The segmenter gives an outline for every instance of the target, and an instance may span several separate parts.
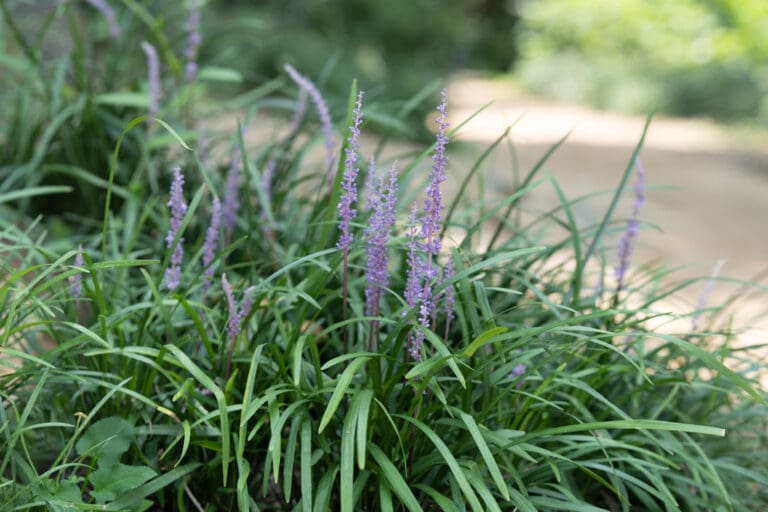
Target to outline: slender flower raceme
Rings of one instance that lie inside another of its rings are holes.
[[[358,95],[354,110],[353,122],[350,128],[343,178],[341,184],[343,190],[337,208],[340,220],[339,226],[341,234],[336,246],[343,252],[343,312],[342,310],[343,320],[347,320],[348,261],[349,248],[353,239],[350,229],[350,221],[356,214],[356,210],[352,206],[357,200],[357,177],[359,170],[356,166],[359,150],[360,126],[362,119],[362,102],[363,92],[361,91]],[[343,333],[345,349],[348,349],[346,328]]]
[[[635,197],[632,213],[627,223],[625,232],[619,243],[618,254],[618,264],[615,269],[617,285],[617,292],[623,288],[625,274],[628,267],[632,251],[634,239],[638,236],[639,226],[638,215],[645,198],[645,171],[638,156],[635,161],[636,176]]]
[[[179,167],[173,168],[173,178],[170,189],[169,199],[167,205],[170,211],[170,228],[165,240],[168,249],[172,247],[174,240],[177,236],[184,217],[187,210],[187,205],[183,196],[183,188],[184,178]],[[179,286],[181,274],[181,265],[183,261],[183,237],[179,237],[178,241],[170,259],[170,266],[165,270],[166,285],[169,290],[174,290]]]
[[[438,131],[429,182],[424,203],[424,215],[422,219],[420,232],[421,240],[415,244],[426,253],[426,263],[413,258],[414,266],[409,272],[418,274],[415,279],[410,276],[406,286],[412,285],[416,282],[420,283],[420,288],[417,298],[419,305],[419,322],[424,329],[429,329],[435,305],[435,298],[433,292],[434,279],[437,275],[436,260],[441,248],[440,238],[442,229],[441,211],[443,210],[441,184],[447,179],[446,170],[448,159],[445,153],[448,137],[446,132],[448,127],[447,114],[447,92],[443,88],[441,96],[441,102],[436,109],[440,114],[437,119]],[[419,348],[424,337],[423,331],[419,330],[414,337],[411,349],[412,357]],[[408,288],[406,293],[413,293]]]
[[[307,78],[299,73],[291,66],[287,64],[283,67],[293,81],[298,85],[300,89],[304,90],[312,100],[317,110],[321,123],[321,128],[324,135],[327,154],[327,162],[329,173],[329,178],[332,183],[335,176],[334,164],[335,162],[335,140],[330,113],[326,103],[316,86]]]
[[[698,298],[694,314],[691,319],[692,327],[693,330],[698,330],[700,318],[711,296],[720,274],[721,269],[725,262],[725,260],[719,260],[715,265],[701,293]]]
[[[236,339],[242,330],[244,321],[250,313],[254,302],[253,292],[256,288],[253,286],[247,288],[243,294],[243,297],[239,306],[235,299],[231,285],[226,278],[226,274],[222,274],[222,286],[227,302],[228,313],[227,332],[230,344],[230,350],[228,355],[227,370],[226,375],[230,376],[232,357],[234,352]]]
[[[193,81],[197,75],[198,67],[197,60],[199,47],[202,41],[200,30],[200,17],[201,17],[199,0],[192,0],[185,25],[185,29],[187,33],[187,39],[186,46],[184,50],[184,55],[187,60],[185,67],[185,79],[188,81]]]
[[[82,289],[82,275],[78,273],[74,274],[68,278],[71,286],[71,291],[72,297],[76,299],[80,297]],[[78,252],[75,257],[74,265],[81,268],[84,264],[82,244],[78,248]]]
[[[220,224],[222,213],[221,203],[217,196],[213,196],[211,215],[209,225],[206,234],[203,248],[202,263],[205,269],[204,273],[205,279],[203,283],[203,290],[207,291],[211,283],[211,279],[214,273],[214,268],[211,264],[215,257],[219,233]]]
[[[366,311],[369,316],[379,316],[381,296],[389,284],[387,244],[395,218],[395,208],[397,189],[397,175],[395,162],[390,169],[388,181],[374,178],[375,183],[369,202],[372,211],[369,221],[369,226],[366,230],[367,244],[366,252],[368,258],[366,270],[366,277],[368,284],[366,291]],[[379,322],[374,319],[371,323],[371,331],[369,341],[369,351],[373,352]],[[369,167],[369,173],[375,173],[373,161]]]
[[[122,31],[120,25],[118,24],[115,12],[106,0],[86,0],[86,2],[101,13],[101,14],[106,20],[108,24],[110,32],[110,36],[114,41],[120,38]]]
[[[306,111],[307,93],[305,89],[300,87],[299,92],[290,126],[289,127],[289,133],[293,134],[298,131],[301,126]]]
[[[242,151],[238,143],[233,150],[231,163],[226,182],[223,206],[223,214],[224,224],[227,241],[229,241],[235,226],[240,205],[238,197],[239,193],[239,180],[242,169]]]
[[[416,225],[417,205],[413,203],[409,217],[408,240],[406,244],[408,251],[406,285],[404,295],[407,305],[411,311],[418,305],[422,292],[422,285],[424,265],[419,256],[419,252],[418,229]],[[407,350],[411,359],[418,362],[422,360],[421,349],[425,335],[421,330],[412,329],[408,336],[407,343]]]
[[[337,247],[346,253],[354,237],[350,232],[350,221],[356,215],[356,211],[352,206],[357,200],[357,178],[359,171],[356,165],[360,148],[360,126],[362,119],[361,109],[363,93],[361,90],[358,95],[354,110],[353,119],[348,140],[344,172],[341,184],[343,191],[337,208],[340,220],[339,228],[341,232]]]
[[[159,106],[161,94],[160,71],[160,66],[158,54],[154,46],[145,41],[141,41],[141,46],[146,55],[148,74],[149,101],[148,108],[148,115],[151,117],[157,117],[159,112]],[[149,123],[151,126],[151,119]]]

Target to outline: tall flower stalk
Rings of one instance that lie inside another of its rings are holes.
[[[616,293],[620,292],[623,288],[625,275],[628,268],[633,248],[634,242],[639,232],[639,222],[638,217],[639,211],[645,199],[645,171],[638,156],[635,159],[636,179],[635,188],[635,196],[632,213],[628,220],[624,234],[619,243],[618,250],[618,263],[615,269],[615,273],[617,284]]]
[[[227,245],[230,241],[236,224],[238,211],[240,207],[239,200],[239,181],[242,169],[242,153],[240,145],[238,140],[233,148],[230,167],[227,177],[225,188],[223,204],[223,217]]]
[[[442,218],[440,213],[443,209],[441,185],[447,178],[446,170],[448,159],[446,153],[446,147],[449,140],[447,133],[448,124],[447,117],[447,91],[443,89],[441,95],[441,101],[437,108],[439,115],[437,119],[438,131],[429,182],[424,203],[424,212],[419,233],[421,240],[416,240],[415,233],[409,234],[409,272],[406,290],[406,299],[412,309],[415,302],[419,302],[419,323],[425,329],[431,328],[431,318],[435,305],[433,290],[434,280],[437,275],[437,258],[441,249]],[[424,335],[419,329],[414,335],[409,337],[410,344],[409,351],[412,358],[417,361],[421,359],[420,350]],[[416,247],[426,253],[426,262],[420,260],[415,254]],[[416,286],[419,291],[415,294]]]
[[[227,302],[228,313],[227,332],[229,343],[229,349],[226,373],[227,380],[231,372],[232,361],[236,340],[242,329],[244,320],[248,317],[252,308],[254,299],[253,294],[254,286],[248,287],[243,293],[243,297],[239,306],[235,299],[232,288],[226,277],[226,274],[222,274],[222,286]]]
[[[72,297],[76,299],[80,298],[82,290],[82,274],[78,272],[79,273],[74,274],[68,278],[71,286],[71,293]],[[75,257],[74,264],[75,266],[80,267],[84,266],[84,261],[82,245],[78,245],[78,252]]]
[[[146,56],[147,62],[148,84],[148,93],[149,97],[148,108],[148,115],[151,117],[157,117],[159,113],[159,107],[161,95],[162,95],[160,77],[160,64],[157,51],[153,45],[145,41],[141,41],[141,46]],[[151,128],[153,125],[151,118],[148,123]]]
[[[214,195],[212,203],[211,215],[208,228],[206,234],[203,249],[202,264],[205,269],[204,274],[203,290],[206,292],[210,286],[214,271],[214,267],[212,263],[215,257],[219,234],[220,225],[222,214],[222,208],[221,203],[218,197]]]
[[[99,12],[104,17],[108,24],[111,39],[115,40],[119,39],[122,33],[122,30],[117,20],[116,13],[106,0],[86,0],[86,2]]]
[[[366,229],[367,245],[366,251],[367,257],[366,277],[368,284],[366,291],[366,311],[368,316],[376,317],[380,315],[380,304],[383,293],[389,284],[388,257],[386,245],[395,219],[395,208],[397,189],[397,180],[396,161],[391,167],[387,181],[375,177],[375,166],[372,159],[369,168],[369,173],[374,176],[368,201],[371,211],[368,228]],[[370,326],[369,351],[373,352],[378,343],[378,320],[372,320]]]
[[[350,230],[351,219],[357,214],[352,204],[357,202],[357,178],[359,171],[356,165],[360,148],[360,125],[362,121],[362,104],[363,92],[359,91],[353,113],[353,120],[350,130],[346,152],[345,166],[341,184],[342,192],[337,209],[340,220],[339,227],[341,234],[336,247],[342,251],[343,259],[343,319],[345,322],[347,318],[348,264],[349,248],[353,240],[353,236]],[[348,350],[347,330],[344,329],[344,340],[345,350]]]
[[[287,64],[283,67],[293,81],[312,99],[319,116],[321,124],[321,129],[324,136],[327,156],[326,157],[328,172],[328,178],[332,184],[335,177],[335,138],[330,113],[326,103],[319,91],[313,82],[306,77],[302,75],[291,66]]]
[[[200,20],[201,16],[200,9],[200,0],[192,0],[185,25],[185,30],[187,34],[187,41],[184,51],[184,55],[187,60],[185,67],[185,78],[189,83],[196,78],[198,70],[198,64],[197,62],[199,47],[202,41],[200,30]]]
[[[173,169],[173,178],[170,189],[169,199],[167,205],[170,211],[170,228],[165,240],[169,250],[173,245],[174,240],[177,236],[184,217],[187,211],[187,205],[183,196],[183,188],[184,178],[179,166]],[[179,237],[170,259],[170,265],[165,272],[166,285],[169,290],[174,290],[179,286],[181,275],[181,265],[183,261],[183,237]]]

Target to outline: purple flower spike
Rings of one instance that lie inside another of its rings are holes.
[[[708,302],[716,284],[722,268],[726,260],[719,260],[715,265],[705,286],[698,298],[694,314],[691,320],[693,331],[698,330],[699,326],[699,321],[701,317],[702,313]]]
[[[74,298],[79,298],[81,294],[82,288],[82,275],[79,273],[73,275],[68,278],[71,286],[71,293]],[[84,264],[83,252],[82,245],[79,245],[78,249],[79,251],[75,257],[74,265],[81,268]]]
[[[232,288],[226,277],[226,274],[222,274],[222,288],[225,294],[228,306],[228,320],[227,327],[230,340],[234,340],[240,332],[240,320],[238,312],[238,307],[233,294]]]
[[[298,131],[304,118],[306,110],[307,97],[307,93],[305,89],[300,88],[293,115],[289,129],[289,133],[293,134]]]
[[[349,227],[351,220],[356,214],[356,210],[352,208],[352,204],[357,201],[357,187],[356,182],[359,169],[355,167],[360,149],[359,139],[360,133],[359,127],[362,121],[361,109],[362,105],[363,92],[359,91],[353,114],[353,120],[346,150],[345,168],[341,184],[343,191],[337,209],[339,214],[341,235],[336,247],[346,252],[353,241],[353,236],[350,232]]]
[[[321,123],[321,127],[324,135],[327,154],[327,163],[329,171],[329,178],[332,183],[335,176],[335,171],[334,167],[335,159],[335,140],[330,113],[326,103],[316,86],[307,78],[299,73],[291,66],[287,64],[283,67],[293,81],[303,90],[307,93],[312,100],[318,112]]]
[[[252,286],[246,289],[243,294],[243,298],[240,307],[236,302],[232,288],[226,277],[226,274],[222,274],[222,287],[227,301],[228,309],[228,322],[227,324],[228,336],[232,342],[241,331],[244,319],[250,314],[255,298],[253,294],[256,288]]]
[[[120,38],[122,30],[119,24],[118,24],[115,12],[109,4],[104,0],[86,0],[86,2],[101,13],[101,14],[106,20],[109,26],[110,32],[110,36],[114,41]]]
[[[238,199],[240,174],[242,169],[242,154],[239,144],[233,149],[232,159],[229,172],[227,178],[223,206],[223,216],[226,235],[228,241],[230,238],[235,226],[240,205]]]
[[[639,226],[638,215],[645,198],[645,171],[638,156],[635,161],[636,174],[635,197],[632,214],[628,221],[624,235],[619,243],[618,254],[618,264],[615,269],[617,285],[617,291],[623,288],[625,274],[628,267],[634,240],[637,236],[639,231]]]
[[[391,168],[388,181],[386,183],[381,179],[374,179],[373,193],[369,200],[372,212],[366,232],[367,242],[367,255],[368,259],[366,271],[368,286],[366,290],[366,308],[368,316],[378,316],[380,312],[380,302],[382,294],[389,284],[388,257],[386,247],[395,218],[395,206],[397,190],[396,162]],[[375,173],[373,161],[369,167],[371,173]]]
[[[407,266],[408,264],[407,273],[406,286],[404,295],[407,304],[411,310],[416,306],[419,298],[421,287],[421,269],[422,265],[417,253],[418,245],[416,221],[416,217],[417,207],[415,203],[412,206],[409,216],[408,240],[406,244],[408,251]]]
[[[437,120],[439,130],[437,136],[429,184],[427,188],[424,206],[425,216],[422,224],[421,235],[426,244],[426,250],[429,255],[437,256],[441,248],[441,244],[439,236],[441,231],[441,211],[444,207],[442,203],[442,192],[439,186],[447,180],[446,170],[448,159],[445,153],[446,146],[449,140],[446,131],[448,124],[446,111],[447,107],[447,92],[443,88],[441,102],[437,108],[440,115]]]
[[[418,230],[416,224],[416,217],[417,207],[415,203],[412,206],[409,218],[408,240],[405,245],[408,249],[406,285],[404,295],[410,310],[414,309],[421,297],[422,288],[421,283],[423,279],[424,264],[420,259],[417,251],[419,247],[419,242],[417,236]],[[418,362],[422,360],[421,352],[421,348],[424,338],[424,333],[420,330],[414,330],[409,333],[407,341],[407,349],[411,359]]]
[[[215,270],[211,264],[215,257],[219,233],[219,229],[222,213],[222,209],[220,201],[217,196],[213,196],[211,215],[208,230],[207,228],[203,249],[202,263],[205,270],[203,275],[207,278],[202,285],[205,292],[209,287]]]
[[[159,58],[155,47],[146,41],[142,41],[141,46],[146,55],[147,61],[148,76],[149,98],[148,115],[151,117],[157,117],[159,112],[159,104],[161,95],[160,72],[160,67]]]
[[[185,25],[185,29],[187,33],[187,42],[184,51],[184,55],[187,60],[185,67],[185,79],[192,82],[195,78],[198,70],[197,59],[199,47],[202,41],[200,30],[200,6],[199,1],[195,0],[190,6],[187,19]]]
[[[240,308],[239,315],[241,323],[249,315],[253,305],[255,298],[253,293],[257,287],[254,286],[249,286],[243,293],[243,297],[242,302]]]
[[[166,242],[167,248],[171,248],[173,242],[177,235],[187,210],[187,206],[183,196],[183,188],[184,178],[179,167],[173,168],[173,178],[170,189],[170,196],[167,205],[169,207],[171,216],[170,223],[170,228],[166,238]],[[183,259],[183,237],[180,237],[172,254],[170,260],[170,265],[166,270],[165,275],[167,288],[172,291],[179,286],[181,274],[181,266]]]

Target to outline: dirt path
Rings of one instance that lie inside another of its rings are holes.
[[[741,279],[749,279],[768,267],[768,237],[764,226],[768,215],[768,138],[762,149],[747,146],[719,126],[704,121],[656,118],[651,125],[641,158],[646,171],[647,197],[640,213],[641,221],[649,225],[639,235],[635,264],[657,260],[669,268],[688,265],[678,276],[706,276],[719,259],[725,260],[721,275]],[[458,139],[486,145],[517,120],[510,135],[521,170],[526,172],[553,143],[572,130],[568,140],[549,160],[546,169],[558,182],[567,197],[572,199],[588,193],[615,188],[641,135],[645,119],[641,117],[609,114],[580,107],[557,105],[521,96],[504,83],[459,76],[449,86],[452,122],[458,123],[493,98],[494,104],[463,128]],[[508,151],[497,151],[489,163],[489,169],[500,169],[490,174],[488,188],[496,198],[510,191],[512,162]],[[607,193],[578,206],[574,212],[581,226],[597,223],[611,199]],[[541,210],[550,209],[559,202],[553,187],[545,185],[535,190],[526,203],[526,207]],[[768,311],[767,294],[760,298],[745,300],[739,308],[740,320],[747,322],[752,315]],[[768,314],[764,316],[749,337],[750,342],[768,342]],[[684,294],[688,304],[675,304],[674,309],[682,312],[696,303],[696,296],[706,284],[701,282]],[[724,300],[735,286],[719,283],[713,292],[711,304]],[[627,194],[617,215],[626,217],[633,199]]]

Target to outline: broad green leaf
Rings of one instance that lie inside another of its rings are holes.
[[[76,444],[76,450],[79,455],[84,455],[95,458],[99,467],[110,467],[118,463],[120,458],[129,448],[135,437],[134,426],[125,419],[117,417],[108,417],[93,423],[80,438]]]
[[[95,486],[91,493],[98,503],[103,503],[112,501],[125,494],[126,492],[137,488],[149,480],[156,476],[156,472],[150,468],[145,466],[131,466],[118,463],[112,466],[102,466],[90,475],[90,482]]]

